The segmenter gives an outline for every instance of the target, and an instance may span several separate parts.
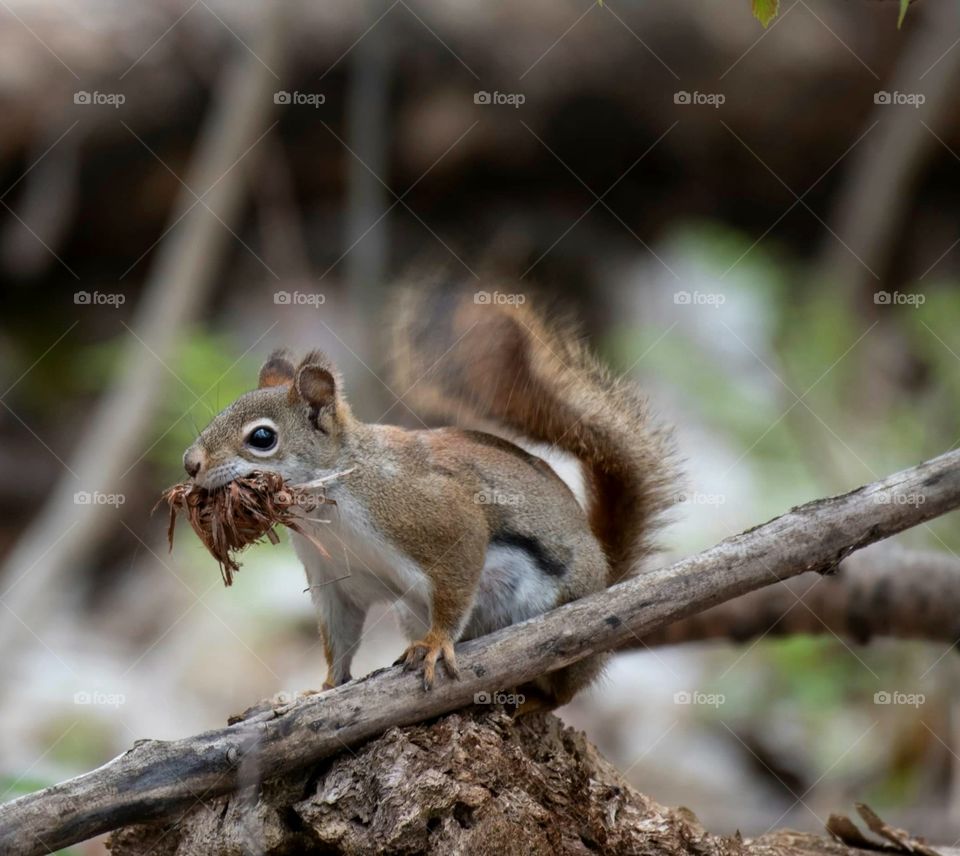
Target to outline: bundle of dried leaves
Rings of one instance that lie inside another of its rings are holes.
[[[221,487],[209,490],[190,483],[176,484],[164,491],[158,506],[166,501],[170,510],[168,538],[171,551],[177,514],[183,512],[195,532],[219,564],[225,585],[229,586],[240,566],[234,554],[265,537],[276,545],[279,539],[274,526],[283,525],[309,539],[324,555],[328,555],[322,544],[303,528],[307,513],[324,504],[337,504],[322,493],[322,485],[333,477],[301,485],[290,485],[278,473],[256,472],[245,477],[236,479]]]

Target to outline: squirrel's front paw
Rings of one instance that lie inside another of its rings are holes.
[[[396,661],[395,665],[403,664],[407,670],[415,669],[422,661],[423,681],[424,690],[430,690],[434,683],[437,661],[442,658],[445,669],[450,677],[454,679],[460,678],[455,658],[453,640],[448,634],[430,631],[424,639],[411,643],[400,658]]]

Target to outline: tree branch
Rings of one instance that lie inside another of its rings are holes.
[[[960,449],[843,495],[811,502],[758,527],[728,539],[702,553],[562,607],[539,617],[457,647],[462,680],[444,682],[424,693],[419,677],[398,667],[383,670],[323,694],[257,714],[234,725],[172,742],[146,741],[94,771],[0,806],[0,852],[15,852],[24,856],[46,853],[109,830],[191,807],[198,801],[303,768],[397,726],[421,722],[471,703],[475,693],[512,687],[598,652],[620,647],[632,637],[647,635],[672,622],[771,583],[809,571],[829,572],[853,551],[960,506]]]
[[[836,573],[828,576],[804,575],[750,593],[667,626],[621,649],[723,639],[739,642],[763,636],[816,635],[831,633],[864,645],[876,636],[953,643],[960,639],[960,559],[932,551],[907,550],[886,544],[863,550],[841,562]]]

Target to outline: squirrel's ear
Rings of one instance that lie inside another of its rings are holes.
[[[287,386],[293,383],[295,372],[294,367],[284,350],[273,351],[259,371],[258,388],[262,388],[278,386]]]
[[[308,405],[310,422],[318,429],[329,434],[337,433],[348,409],[339,391],[340,380],[337,370],[327,357],[321,351],[311,351],[303,360],[297,368],[294,382],[289,392],[289,398],[292,403],[299,401]]]
[[[325,368],[314,364],[309,364],[301,367],[297,372],[295,384],[291,392],[291,396],[295,392],[298,397],[310,406],[311,414],[311,421],[319,428],[323,428],[330,415],[335,413],[336,397],[336,381],[332,373]]]
[[[333,404],[336,394],[336,383],[332,374],[325,368],[315,365],[306,365],[299,369],[296,378],[296,390],[300,397],[310,405],[319,409]]]

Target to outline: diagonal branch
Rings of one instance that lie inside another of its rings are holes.
[[[419,678],[398,668],[385,669],[324,694],[255,715],[226,728],[170,742],[147,741],[92,772],[0,806],[0,850],[29,856],[48,852],[120,826],[184,810],[205,797],[231,792],[250,782],[251,768],[261,781],[306,766],[380,734],[391,727],[421,722],[471,703],[475,693],[509,688],[600,651],[609,650],[736,596],[807,571],[830,572],[852,551],[960,507],[960,452],[956,450],[841,496],[813,501],[694,556],[560,608],[542,616],[459,646],[460,681],[445,681],[428,693],[422,690]]]

